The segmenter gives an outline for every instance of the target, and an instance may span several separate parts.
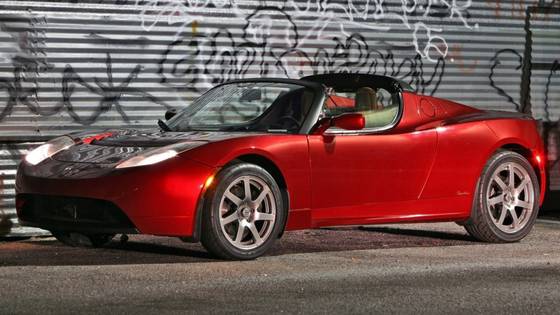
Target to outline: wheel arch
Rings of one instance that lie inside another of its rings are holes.
[[[487,157],[485,161],[487,161],[495,154],[500,150],[505,150],[514,152],[519,154],[526,158],[532,167],[536,175],[539,184],[540,196],[540,204],[542,204],[544,200],[544,196],[546,191],[546,176],[545,165],[546,163],[542,154],[543,153],[536,150],[532,150],[529,145],[520,141],[516,141],[516,139],[504,139],[497,144],[490,152]],[[541,166],[537,160],[537,155],[541,156]],[[480,171],[481,173],[484,166],[483,165]]]
[[[278,185],[282,193],[282,199],[288,212],[282,224],[282,229],[279,238],[283,235],[289,215],[290,201],[288,187],[285,178],[280,169],[271,159],[262,155],[253,153],[249,154],[243,154],[230,159],[230,161],[224,164],[220,169],[230,165],[242,162],[256,165],[266,170],[274,179]],[[196,242],[200,241],[202,226],[202,214],[208,201],[208,195],[213,189],[206,189],[199,200],[196,211],[195,220],[195,224],[192,235],[191,237],[181,238],[185,241],[190,242]]]
[[[245,154],[235,158],[235,159],[226,164],[226,165],[240,161],[257,165],[261,167],[271,174],[278,184],[281,189],[287,189],[286,181],[281,171],[277,165],[273,161],[266,157],[262,155],[258,154]]]
[[[528,148],[518,143],[507,143],[509,144],[502,145],[499,149],[506,150],[515,152],[526,158],[528,162],[532,165],[536,174],[539,179],[539,183],[541,180],[540,176],[540,172],[536,159],[536,154],[533,152]]]
[[[521,155],[526,158],[531,165],[537,177],[539,183],[540,193],[540,203],[542,204],[546,187],[545,186],[545,180],[543,170],[543,166],[539,165],[539,163],[544,163],[544,159],[540,161],[542,162],[538,162],[537,157],[538,153],[535,152],[528,148],[528,147],[518,143],[513,142],[511,143],[507,143],[502,145],[499,149],[504,150],[515,152]]]

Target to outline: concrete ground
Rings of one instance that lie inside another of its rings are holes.
[[[330,229],[290,232],[277,242],[270,254],[254,261],[232,262],[214,260],[197,244],[186,244],[176,239],[133,235],[128,243],[114,242],[104,249],[86,249],[65,247],[51,238],[0,242],[0,313],[178,313],[372,313],[437,314],[472,313],[530,313],[559,314],[560,301],[560,223],[540,221],[528,238],[517,244],[481,244],[468,237],[462,228],[453,224],[422,224]]]

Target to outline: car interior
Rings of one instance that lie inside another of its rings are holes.
[[[390,93],[386,90],[382,88],[375,88],[366,86],[358,88],[354,91],[336,91],[333,89],[327,89],[329,97],[328,97],[324,107],[324,112],[325,116],[330,117],[336,116],[345,113],[360,113],[365,117],[365,129],[381,128],[390,125],[395,119],[398,113],[398,109],[399,101],[397,96]]]
[[[289,132],[295,132],[299,130],[312,105],[313,97],[314,95],[312,91],[302,87],[288,92],[282,92],[274,101],[270,107],[270,111],[267,113],[259,120],[258,125],[265,129],[271,129],[286,130]]]

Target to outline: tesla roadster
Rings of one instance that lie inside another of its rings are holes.
[[[242,79],[218,85],[181,110],[167,112],[153,130],[109,130],[76,133],[58,137],[30,151],[18,167],[16,207],[21,224],[50,230],[57,239],[68,245],[102,246],[118,234],[138,233],[179,237],[186,241],[200,241],[209,252],[224,259],[253,259],[265,253],[284,231],[332,226],[406,222],[454,221],[464,226],[475,239],[488,242],[512,242],[520,240],[530,232],[544,197],[545,177],[543,147],[535,120],[523,114],[480,110],[450,101],[414,93],[408,85],[393,78],[373,75],[340,73],[309,76],[301,79]]]

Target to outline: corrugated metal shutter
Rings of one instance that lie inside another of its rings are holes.
[[[548,158],[550,162],[550,176],[549,189],[554,190],[560,190],[560,162],[558,153],[560,146],[560,130],[558,124],[560,117],[560,9],[548,10],[544,8],[534,7],[529,10],[529,15],[526,19],[528,29],[530,30],[529,37],[531,48],[531,73],[530,77],[531,101],[545,123],[545,135],[548,146]]]
[[[396,76],[410,83],[419,91],[487,109],[517,110],[523,108],[523,83],[530,81],[530,98],[533,114],[538,118],[557,122],[559,115],[558,71],[534,69],[527,79],[526,36],[527,7],[539,7],[528,23],[532,36],[532,59],[554,64],[560,55],[560,18],[558,1],[436,1],[432,0],[416,1],[397,0],[377,1],[238,1],[210,0],[204,1],[146,0],[24,1],[0,2],[0,141],[22,142],[44,139],[73,130],[112,127],[151,127],[167,108],[187,106],[192,99],[214,84],[228,79],[257,76],[297,77],[329,71],[358,71]],[[13,218],[13,209],[8,207],[2,210]],[[11,199],[14,192],[4,192],[4,199]],[[1,156],[10,156],[9,150],[2,149]],[[15,163],[5,169],[13,174]],[[12,186],[6,185],[4,191],[12,190]]]

